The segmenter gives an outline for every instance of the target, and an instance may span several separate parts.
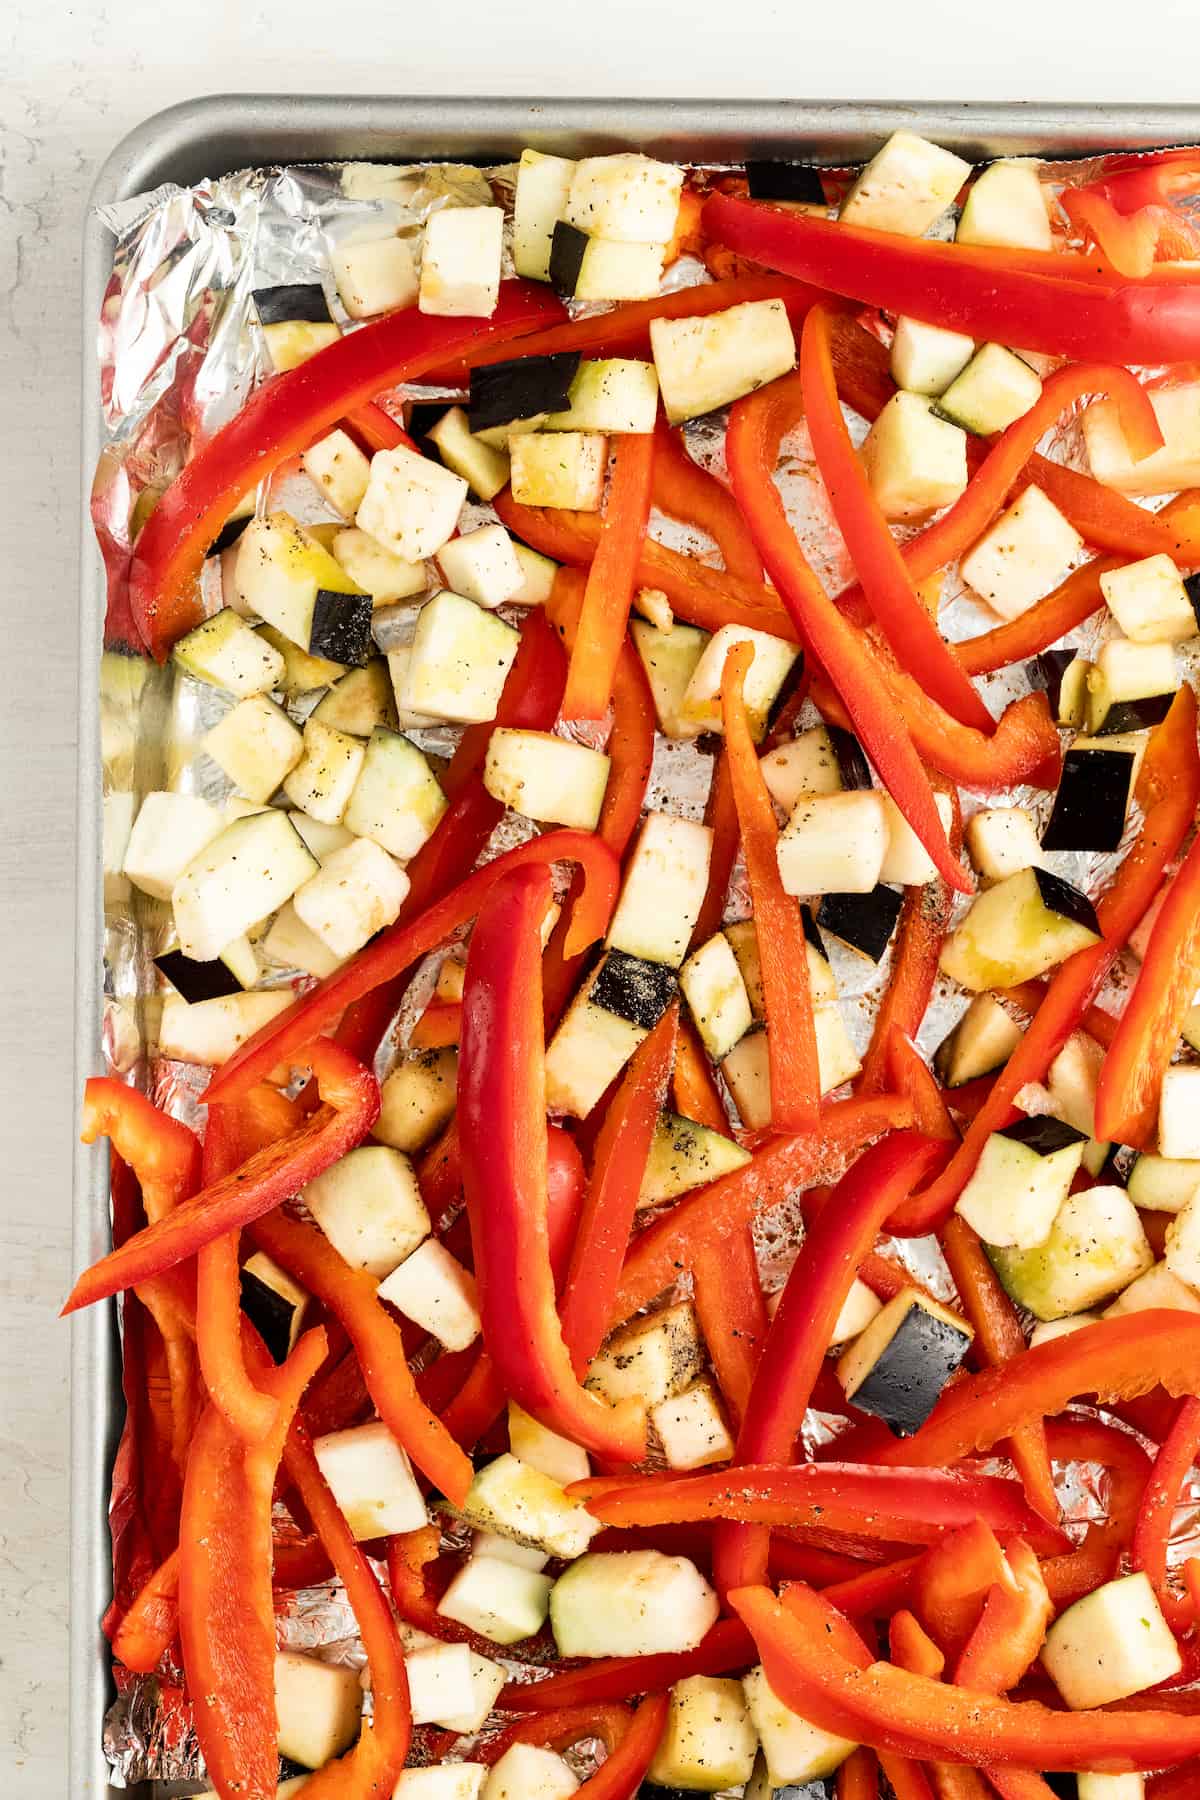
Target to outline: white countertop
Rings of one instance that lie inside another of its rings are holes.
[[[109,0],[85,7],[58,0],[10,0],[0,28],[0,382],[4,408],[0,606],[9,667],[0,704],[0,888],[8,937],[0,1012],[0,1113],[5,1121],[0,1223],[0,1793],[55,1800],[65,1795],[66,1333],[53,1318],[68,1285],[70,1141],[78,1109],[72,1079],[78,376],[78,240],[85,198],[99,161],[137,121],[166,105],[200,94],[234,90],[694,96],[1178,102],[1194,99],[1200,22],[1193,0],[1160,0],[1138,10],[1136,29],[1087,0],[1025,0],[965,10],[957,0],[864,0],[851,8],[790,0],[739,0],[730,5],[608,0],[580,39],[566,33],[569,9],[537,0],[432,8],[380,0],[291,0],[285,9],[158,0]]]

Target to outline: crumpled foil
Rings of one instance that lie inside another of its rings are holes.
[[[281,282],[321,283],[334,320],[351,329],[330,274],[330,251],[340,243],[398,232],[415,240],[431,212],[445,206],[498,203],[511,210],[513,171],[451,164],[396,166],[360,163],[249,170],[184,189],[173,185],[100,210],[117,243],[98,326],[105,446],[94,477],[91,511],[113,584],[148,509],[198,447],[234,414],[271,367],[250,297],[254,288]],[[119,874],[124,838],[145,792],[168,787],[224,802],[231,785],[198,743],[228,704],[214,689],[111,647],[100,668],[105,850],[104,1051],[110,1067],[187,1122],[196,1122],[207,1072],[154,1055],[159,1001],[153,959],[172,943],[169,908],[139,893]],[[103,1740],[115,1787],[149,1782],[155,1795],[191,1793],[204,1774],[177,1671],[141,1678],[122,1671]],[[778,482],[807,556],[831,592],[853,576],[801,426],[787,443]],[[362,1652],[340,1583],[296,1594],[280,1621],[280,1642],[361,1667]],[[647,803],[692,817],[702,817],[713,761],[704,746],[659,740]],[[863,1051],[889,971],[890,950],[877,967],[831,938],[828,946],[850,1037]],[[782,1286],[804,1231],[794,1199],[758,1222],[757,1243],[765,1286]],[[283,505],[305,523],[334,518],[317,490],[293,463],[280,470],[256,494],[258,511]],[[1077,1531],[1104,1511],[1103,1471],[1074,1465],[1060,1470],[1066,1522]],[[951,639],[967,637],[996,623],[951,569],[947,575],[940,625]],[[934,1240],[892,1243],[888,1250],[946,1299],[955,1291]],[[380,1057],[384,1073],[431,993],[440,955],[420,968]],[[965,1009],[966,995],[939,979],[920,1034],[920,1048],[931,1053]],[[724,418],[714,414],[688,426],[689,447],[702,465],[724,474]],[[1115,856],[1050,855],[1049,868],[1093,891],[1120,860]],[[719,565],[715,548],[701,533],[654,514],[652,535]],[[1053,799],[1041,791],[1018,787],[1005,795],[962,794],[966,817],[982,803],[1026,805],[1043,824]],[[1028,686],[1020,668],[985,678],[981,691],[996,714]],[[1179,1513],[1180,1556],[1200,1545],[1200,1484],[1191,1486]],[[1067,418],[1041,446],[1045,454],[1075,465],[1082,459],[1077,424]],[[414,735],[429,753],[449,755],[459,734],[442,726]],[[1108,627],[1093,619],[1065,640],[1091,656]],[[509,817],[495,835],[490,855],[530,834],[528,822]],[[813,1412],[804,1433],[811,1447],[836,1436],[838,1421]],[[1050,178],[1073,183],[1090,178],[1096,163],[1042,165]],[[709,279],[702,264],[683,258],[668,274],[669,287]],[[730,919],[751,910],[741,866],[730,885]],[[1119,963],[1102,999],[1119,1010],[1130,969]],[[276,981],[301,987],[307,978],[281,969]],[[591,1747],[582,1745],[577,1757],[580,1774],[589,1772]],[[866,425],[850,413],[851,430],[861,439]],[[412,389],[411,394],[432,398],[448,390]],[[604,742],[603,728],[587,732],[585,741]],[[316,695],[292,708],[300,720]],[[215,589],[205,594],[212,611],[221,603]]]

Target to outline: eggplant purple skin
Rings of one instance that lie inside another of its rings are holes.
[[[551,354],[510,359],[471,370],[468,409],[469,429],[475,433],[550,412],[561,412],[569,407],[571,385],[578,371],[582,354],[578,352],[560,352]]]
[[[921,1305],[913,1303],[862,1384],[856,1388],[852,1397],[854,1406],[881,1419],[899,1437],[911,1436],[926,1422],[945,1386],[963,1362],[971,1341],[969,1334],[958,1330],[946,1320],[926,1312]]]
[[[550,283],[557,293],[568,298],[574,295],[583,259],[589,240],[587,234],[563,219],[554,225],[548,271]]]
[[[1042,902],[1047,909],[1090,930],[1099,938],[1103,935],[1094,905],[1088,896],[1061,878],[1041,868],[1035,868],[1033,872]]]
[[[1075,1143],[1087,1141],[1086,1134],[1058,1118],[1050,1115],[1030,1115],[998,1130],[997,1134],[1033,1150],[1041,1156],[1051,1155]]]
[[[310,654],[347,666],[362,667],[367,661],[373,649],[372,627],[374,607],[370,594],[347,593],[321,589],[316,595],[308,647]]]
[[[858,739],[849,731],[837,726],[826,727],[838,766],[839,775],[844,790],[866,790],[872,786],[870,766]]]
[[[241,984],[222,961],[198,961],[187,956],[180,949],[166,952],[154,959],[157,968],[186,1003],[192,1004],[233,995],[243,992]]]
[[[784,160],[752,159],[744,164],[750,199],[781,200],[818,205],[826,205],[824,188],[820,170],[813,165]]]
[[[1103,852],[1116,850],[1122,840],[1135,759],[1131,752],[1122,750],[1072,749],[1066,752],[1053,810],[1040,839],[1045,850]]]
[[[589,995],[590,1003],[649,1031],[656,1025],[675,995],[677,980],[675,972],[662,964],[648,962],[618,950],[610,950]]]
[[[823,932],[828,931],[874,962],[880,960],[895,929],[903,903],[902,894],[892,887],[879,884],[868,893],[833,893],[822,896],[815,919]]]
[[[1057,718],[1059,713],[1062,681],[1066,670],[1076,659],[1077,652],[1072,649],[1052,649],[1041,653],[1034,659],[1025,665],[1025,673],[1032,687],[1046,692],[1051,714]]]
[[[277,1365],[285,1361],[289,1352],[291,1330],[294,1307],[286,1298],[252,1272],[242,1269],[240,1273],[241,1310],[260,1335],[268,1351]]]
[[[1163,722],[1176,696],[1172,692],[1142,698],[1137,700],[1116,702],[1109,709],[1100,725],[1092,735],[1098,737],[1149,729]]]
[[[252,295],[259,321],[264,326],[280,323],[302,322],[325,323],[332,322],[325,293],[319,283],[304,284],[282,284],[254,289]]]

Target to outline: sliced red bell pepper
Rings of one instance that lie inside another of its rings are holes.
[[[753,1639],[738,1619],[723,1619],[712,1627],[695,1651],[600,1659],[577,1669],[554,1672],[535,1683],[509,1682],[498,1697],[496,1706],[505,1712],[539,1712],[624,1699],[635,1693],[669,1687],[691,1675],[721,1675],[750,1665],[755,1659]]]
[[[948,1220],[941,1234],[941,1246],[965,1313],[975,1332],[975,1342],[991,1367],[1023,1354],[1026,1347],[1025,1335],[1015,1308],[1000,1284],[978,1236],[966,1220],[956,1215]],[[1008,1452],[1021,1477],[1029,1502],[1044,1519],[1057,1522],[1061,1511],[1055,1489],[1044,1423],[1037,1419],[1014,1433]]]
[[[1119,1022],[1115,1016],[1093,1003],[1087,1007],[1081,1017],[1080,1029],[1106,1048],[1111,1047]],[[1013,1002],[1024,1010],[1030,1017],[1034,1016],[1046,997],[1048,983],[1042,978],[997,990],[999,997]]]
[[[278,1405],[272,1429],[260,1444],[248,1447],[214,1406],[207,1407],[192,1438],[185,1477],[180,1536],[179,1615],[182,1651],[197,1736],[209,1776],[222,1800],[269,1800],[278,1780],[277,1725],[275,1707],[275,1619],[271,1577],[271,1514],[274,1479],[290,1422],[304,1388],[326,1353],[325,1333],[318,1329],[305,1334],[283,1367],[262,1373],[263,1388]]]
[[[612,1324],[620,1323],[674,1283],[689,1264],[699,1234],[717,1243],[751,1225],[757,1214],[783,1202],[796,1189],[810,1185],[826,1170],[879,1134],[911,1125],[911,1103],[892,1094],[869,1099],[834,1102],[823,1108],[815,1131],[769,1141],[746,1165],[684,1198],[639,1235],[626,1261]]]
[[[768,1320],[760,1282],[752,1232],[748,1227],[712,1245],[704,1239],[696,1245],[692,1268],[694,1305],[716,1378],[734,1426],[740,1428],[768,1332]]]
[[[508,1394],[543,1424],[602,1454],[636,1462],[644,1452],[645,1424],[641,1408],[632,1402],[613,1408],[578,1385],[558,1320],[547,1236],[546,1122],[540,933],[552,887],[547,869],[515,869],[490,887],[479,912],[468,955],[459,1064],[458,1117],[464,1187],[474,1249],[484,1341]]]
[[[476,1750],[478,1759],[493,1767],[513,1744],[522,1743],[562,1751],[585,1739],[595,1738],[603,1742],[610,1755],[620,1745],[630,1728],[631,1714],[628,1705],[598,1702],[565,1706],[516,1721]]]
[[[1138,1511],[1131,1549],[1133,1566],[1149,1575],[1168,1621],[1180,1632],[1191,1623],[1192,1609],[1190,1601],[1177,1595],[1167,1581],[1167,1554],[1182,1488],[1200,1452],[1200,1400],[1190,1397],[1183,1401],[1171,1432],[1160,1447]]]
[[[99,1261],[80,1278],[63,1310],[65,1314],[171,1269],[226,1232],[246,1226],[294,1194],[359,1142],[379,1115],[379,1086],[372,1074],[329,1039],[315,1039],[307,1052],[323,1102],[289,1137],[267,1147],[211,1186],[207,1187]]]
[[[904,1611],[893,1617],[889,1629],[889,1649],[892,1662],[900,1669],[940,1681],[944,1672],[944,1657],[911,1613]],[[993,1788],[979,1771],[967,1765],[952,1763],[935,1763],[930,1768],[938,1800],[988,1800]]]
[[[462,1567],[460,1557],[441,1555],[441,1531],[435,1523],[409,1532],[391,1536],[387,1543],[387,1569],[392,1601],[400,1618],[407,1624],[444,1642],[466,1644],[478,1654],[494,1657],[496,1644],[437,1611],[439,1600],[452,1575]],[[549,1635],[545,1628],[532,1639],[506,1649],[506,1655],[538,1667],[537,1660],[549,1647]]]
[[[298,367],[267,381],[226,425],[198,449],[157,504],[138,537],[133,553],[130,583],[131,610],[145,643],[160,662],[174,642],[203,617],[195,580],[207,550],[236,502],[289,457],[302,451],[340,418],[384,389],[415,379],[478,342],[503,343],[562,312],[559,304],[544,286],[519,282],[505,282],[490,321],[439,318],[410,309],[387,316],[339,339]]]
[[[475,1753],[492,1765],[515,1743],[530,1743],[562,1750],[585,1737],[600,1737],[609,1751],[599,1769],[575,1790],[586,1800],[628,1800],[639,1791],[665,1728],[670,1700],[665,1693],[649,1694],[630,1718],[627,1708],[608,1704],[577,1706],[519,1721]]]
[[[641,1791],[641,1785],[657,1750],[665,1728],[669,1709],[669,1697],[665,1693],[649,1694],[639,1706],[627,1731],[615,1749],[611,1751],[598,1771],[582,1783],[576,1791],[585,1800],[629,1800]]]
[[[912,1101],[915,1127],[925,1136],[954,1140],[957,1136],[938,1082],[910,1038],[897,1026],[893,1024],[886,1048],[886,1074],[888,1090],[905,1095]]]
[[[175,1550],[153,1573],[124,1614],[112,1638],[113,1655],[127,1668],[137,1673],[152,1674],[178,1635],[179,1551]]]
[[[1120,212],[1104,194],[1093,189],[1064,187],[1059,195],[1060,203],[1077,232],[1092,243],[1113,275],[1138,280],[1149,275],[1154,265],[1159,235],[1158,221],[1147,207],[1128,215]]]
[[[929,1004],[938,970],[938,961],[953,907],[953,897],[947,884],[937,877],[928,884],[906,887],[894,945],[887,987],[876,1015],[870,1043],[854,1091],[864,1095],[881,1092],[887,1083],[887,1060],[893,1032],[909,1039],[915,1038]],[[962,839],[961,804],[956,790],[951,792],[952,814],[948,840],[952,855],[960,855]]]
[[[650,508],[655,439],[652,434],[620,434],[613,441],[611,472],[595,556],[589,569],[576,641],[572,650],[563,705],[563,715],[570,719],[602,719],[608,709],[616,665],[625,636]]]
[[[873,1146],[851,1167],[805,1236],[773,1320],[737,1440],[734,1467],[791,1460],[813,1389],[861,1255],[872,1246],[887,1212],[945,1155],[944,1145],[900,1132]],[[768,1535],[762,1527],[731,1523],[718,1529],[714,1542],[714,1573],[720,1592],[746,1585],[748,1576],[768,1567]]]
[[[402,426],[375,401],[368,401],[347,411],[344,421],[371,452],[390,449],[401,445],[417,451],[418,446]]]
[[[813,1592],[799,1585],[790,1588],[782,1602],[764,1587],[739,1589],[730,1601],[753,1633],[771,1686],[785,1704],[824,1728],[870,1742],[874,1747],[916,1758],[949,1757],[972,1764],[1123,1772],[1160,1764],[1165,1749],[1171,1761],[1182,1761],[1200,1750],[1200,1718],[1152,1710],[1056,1711],[1035,1702],[1014,1703],[929,1680],[846,1652],[842,1618]]]
[[[750,581],[762,582],[763,565],[729,489],[692,459],[678,431],[671,429],[661,414],[655,429],[655,456],[652,488],[654,504],[661,511],[679,521],[699,527],[715,540],[726,571]]]
[[[837,1772],[836,1779],[836,1800],[878,1800],[879,1790],[879,1775],[877,1758],[869,1748],[861,1747],[854,1751]]]
[[[271,1428],[277,1404],[252,1381],[243,1353],[239,1255],[240,1231],[234,1230],[201,1247],[197,1257],[197,1349],[201,1371],[211,1402],[221,1412],[230,1428],[249,1443],[260,1442]],[[243,1149],[230,1110],[212,1106],[209,1110],[203,1153],[203,1181],[206,1189],[231,1173],[254,1149]]]
[[[613,1304],[634,1224],[651,1143],[664,1103],[675,1049],[678,1003],[672,1005],[634,1054],[607,1109],[596,1143],[591,1172],[559,1309],[563,1338],[577,1376],[583,1376],[607,1335]]]
[[[1166,202],[1177,196],[1194,193],[1200,185],[1197,174],[1200,152],[1193,148],[1145,153],[1116,154],[1105,158],[1100,175],[1088,187],[1104,193],[1122,213],[1132,213],[1148,205]]]
[[[911,1607],[946,1659],[956,1662],[976,1626],[989,1593],[997,1585],[1016,1586],[995,1531],[985,1520],[977,1519],[944,1536],[918,1560],[911,1579]]]
[[[1150,737],[1138,781],[1137,796],[1144,812],[1143,826],[1107,891],[1095,903],[1104,937],[1099,944],[1076,953],[1056,970],[1041,1006],[1006,1066],[1000,1072],[947,1169],[889,1223],[891,1231],[918,1237],[938,1228],[949,1215],[976,1164],[989,1135],[1011,1122],[1016,1115],[1013,1098],[1026,1083],[1042,1081],[1050,1064],[1072,1032],[1161,885],[1164,873],[1191,828],[1200,795],[1200,762],[1196,734],[1197,707],[1190,687],[1180,689],[1166,718]]]
[[[911,572],[873,494],[863,464],[853,444],[841,410],[830,344],[830,309],[823,304],[810,309],[804,321],[799,364],[805,414],[817,466],[836,519],[873,614],[900,663],[946,711],[961,722],[990,735],[995,723],[918,597]]]
[[[957,1685],[990,1693],[1004,1693],[1017,1685],[1037,1659],[1055,1609],[1032,1546],[1019,1539],[1007,1546],[1006,1561],[1013,1581],[994,1585],[988,1594],[979,1619],[956,1664],[954,1679]]]
[[[1002,1535],[1023,1534],[1050,1555],[1068,1548],[1066,1534],[1039,1517],[1025,1501],[1018,1483],[1004,1478],[927,1469],[905,1471],[905,1479],[894,1483],[882,1469],[846,1462],[755,1465],[738,1463],[734,1468],[688,1475],[652,1474],[587,1497],[588,1510],[608,1526],[652,1526],[697,1520],[731,1520],[776,1526],[812,1526],[910,1545],[932,1543],[945,1533],[978,1518]]]
[[[207,1103],[230,1101],[260,1080],[281,1061],[309,1050],[321,1031],[349,1005],[383,984],[441,943],[477,913],[485,894],[512,869],[571,860],[582,866],[587,883],[573,910],[568,948],[573,954],[604,934],[619,888],[619,867],[610,850],[593,834],[561,829],[519,845],[465,877],[456,887],[410,922],[399,922],[381,932],[356,956],[257,1033],[213,1076],[205,1095]]]
[[[317,1463],[307,1431],[298,1419],[293,1424],[282,1455],[285,1469],[311,1517],[321,1543],[345,1589],[366,1655],[371,1679],[372,1713],[352,1751],[309,1776],[304,1785],[316,1800],[388,1800],[405,1765],[411,1741],[411,1709],[403,1649],[389,1602],[364,1552],[355,1539]]]
[[[445,1001],[434,998],[429,1003],[413,1027],[409,1040],[410,1048],[422,1050],[457,1045],[461,1029],[461,1005],[456,1001]]]
[[[672,1097],[675,1110],[682,1116],[702,1124],[724,1135],[729,1135],[729,1120],[708,1057],[690,1020],[681,1017],[676,1044],[675,1064],[672,1073]]]
[[[381,1419],[423,1473],[458,1505],[462,1503],[472,1479],[471,1464],[443,1426],[421,1402],[408,1366],[401,1329],[376,1295],[377,1279],[347,1263],[319,1229],[277,1211],[253,1223],[250,1234],[257,1245],[290,1273],[336,1317],[352,1341],[369,1392]]]
[[[1101,1067],[1096,1096],[1096,1134],[1117,1142],[1143,1149],[1155,1131],[1162,1080],[1177,1047],[1184,1022],[1200,982],[1200,843],[1197,839],[1171,883],[1155,919],[1135,983]]]
[[[828,1586],[824,1591],[826,1598],[849,1617],[888,1617],[899,1606],[907,1601],[916,1569],[922,1559],[918,1556],[910,1556],[877,1566]]]
[[[810,1130],[817,1120],[820,1094],[817,1049],[803,923],[798,902],[783,887],[777,857],[778,830],[772,803],[758,761],[745,706],[743,685],[756,654],[753,644],[744,640],[730,647],[722,673],[721,698],[726,753],[753,906],[762,977],[769,1057],[772,1130],[780,1134]]]
[[[1096,1462],[1105,1467],[1108,1477],[1105,1520],[1090,1522],[1080,1545],[1068,1555],[1043,1561],[1042,1572],[1054,1604],[1060,1610],[1114,1576],[1133,1537],[1138,1509],[1151,1471],[1150,1458],[1132,1434],[1078,1413],[1047,1421],[1047,1435],[1052,1456],[1061,1461]]]
[[[690,945],[694,948],[707,941],[722,924],[727,900],[729,885],[739,846],[739,825],[728,750],[722,746],[714,759],[711,783],[706,804],[705,821],[712,833],[708,882]]]
[[[802,639],[824,667],[852,717],[856,729],[881,778],[944,878],[958,891],[970,891],[969,878],[949,850],[926,775],[867,643],[834,608],[802,553],[773,479],[782,434],[804,410],[799,376],[788,376],[735,403],[731,415],[725,446],[734,492],[763,561]]]
[[[1117,281],[1094,276],[1089,259],[1064,252],[995,251],[888,234],[715,193],[707,202],[703,222],[710,235],[754,261],[860,302],[986,340],[1018,344],[1032,351],[1081,359],[1089,356],[1152,366],[1193,357],[1200,332],[1200,288],[1185,280]]]

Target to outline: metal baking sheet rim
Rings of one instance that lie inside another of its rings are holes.
[[[1200,107],[871,102],[243,95],[210,96],[177,105],[142,122],[113,150],[95,181],[85,222],[82,273],[82,360],[81,575],[78,775],[75,1086],[100,1067],[101,878],[98,683],[104,589],[103,572],[88,513],[88,495],[100,444],[96,323],[111,264],[111,239],[93,209],[173,181],[186,186],[204,177],[260,164],[341,160],[497,159],[528,145],[575,155],[634,145],[657,154],[700,162],[736,161],[747,155],[800,155],[837,165],[855,160],[901,123],[975,159],[1050,150],[1059,156],[1195,142],[1200,135]],[[68,1791],[77,1796],[112,1794],[100,1741],[103,1718],[111,1696],[110,1662],[98,1623],[110,1598],[110,1551],[106,1525],[109,1473],[122,1413],[115,1307],[88,1309],[72,1320],[71,1386],[70,1691]],[[73,1267],[85,1267],[108,1247],[107,1166],[95,1151],[76,1146],[73,1188]]]

